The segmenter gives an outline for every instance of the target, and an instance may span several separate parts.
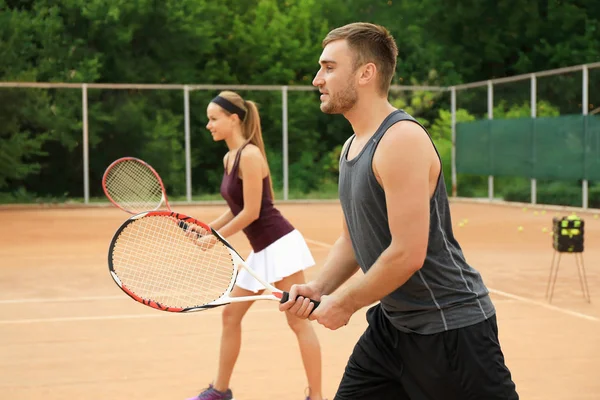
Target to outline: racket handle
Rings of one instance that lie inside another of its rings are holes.
[[[178,226],[185,231],[187,231],[188,225],[188,224],[181,220],[178,222]]]
[[[187,232],[189,227],[189,224],[181,220],[178,223],[179,228],[180,228],[185,232]],[[199,233],[195,232],[196,236],[196,239],[198,239],[202,236]]]
[[[288,301],[289,299],[289,292],[285,291],[283,291],[282,297],[280,301],[280,303],[284,303]],[[313,303],[314,306],[311,312],[312,313],[320,304],[320,302],[315,300],[310,299],[311,303]]]

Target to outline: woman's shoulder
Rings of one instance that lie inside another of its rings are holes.
[[[255,145],[251,143],[247,143],[242,149],[241,152],[241,156],[248,155],[258,155],[262,156],[262,153],[258,146]]]
[[[245,164],[249,162],[251,163],[258,162],[262,162],[264,158],[262,153],[260,149],[256,145],[249,143],[242,148],[240,155],[240,162]]]

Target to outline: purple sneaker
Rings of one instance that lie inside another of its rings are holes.
[[[307,388],[305,392],[306,393],[308,393],[304,395],[306,396],[305,400],[312,400],[310,394],[310,388]],[[326,400],[328,399],[323,399]]]
[[[233,397],[232,392],[229,388],[225,392],[221,392],[215,389],[211,383],[208,388],[201,392],[198,396],[188,399],[189,400],[234,400]]]

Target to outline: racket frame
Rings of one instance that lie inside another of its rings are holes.
[[[164,203],[168,211],[171,211],[170,204],[169,206],[166,190],[162,180],[160,176],[157,172],[151,165],[144,161],[138,158],[134,157],[122,157],[112,162],[106,169],[103,175],[102,182],[102,187],[105,194],[109,201],[117,207],[126,212],[130,214],[135,215],[140,213],[129,210],[125,208],[113,199],[108,190],[106,186],[106,182],[108,175],[109,171],[116,165],[122,162],[129,161],[133,161],[137,162],[141,164],[145,167],[149,169],[156,178],[161,188],[161,200],[157,206],[153,209],[147,211],[155,211],[159,209],[162,205]]]
[[[108,258],[109,271],[113,280],[119,287],[124,292],[134,300],[140,303],[158,310],[172,312],[184,313],[188,312],[201,311],[237,302],[253,301],[260,300],[271,300],[278,301],[282,303],[288,300],[289,293],[278,289],[274,286],[267,282],[248,266],[233,246],[214,229],[206,224],[193,218],[180,213],[168,211],[145,211],[132,216],[125,221],[115,233],[109,247]],[[181,307],[169,307],[153,300],[142,298],[124,285],[114,269],[112,253],[121,232],[130,224],[136,220],[146,217],[153,217],[164,216],[175,218],[188,225],[193,224],[201,227],[212,234],[219,241],[224,245],[231,255],[233,266],[233,272],[231,281],[228,288],[224,292],[222,296],[212,302],[202,305],[183,308]],[[272,293],[270,294],[254,295],[249,296],[231,297],[229,295],[233,289],[239,273],[240,267],[244,269],[268,290]],[[315,309],[319,302],[315,302]]]

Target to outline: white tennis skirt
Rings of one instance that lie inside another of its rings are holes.
[[[308,246],[301,233],[297,230],[293,230],[264,249],[256,253],[253,250],[246,259],[246,264],[267,282],[272,284],[298,272],[313,266],[315,262]],[[255,292],[266,288],[261,284],[244,269],[241,269],[235,284],[244,289]]]

